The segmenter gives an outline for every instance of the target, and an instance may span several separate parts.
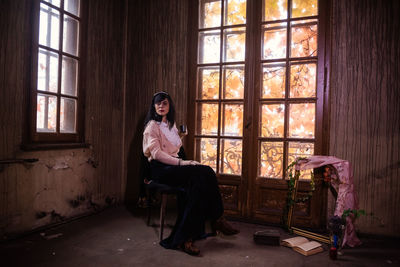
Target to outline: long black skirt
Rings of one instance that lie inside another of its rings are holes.
[[[170,249],[174,249],[189,239],[195,240],[206,237],[205,228],[206,222],[216,220],[221,217],[224,211],[221,197],[215,172],[211,167],[204,165],[188,165],[184,166],[168,165],[152,159],[151,164],[151,173],[152,179],[158,182],[172,186],[180,187],[184,189],[177,197],[177,201],[178,213],[176,222],[169,237],[159,243],[164,247]]]

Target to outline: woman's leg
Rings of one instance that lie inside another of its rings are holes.
[[[210,167],[202,165],[176,166],[172,166],[154,162],[152,165],[153,174],[157,174],[155,178],[161,183],[167,184],[171,186],[177,186],[185,188],[185,194],[178,195],[178,217],[174,228],[170,236],[161,244],[168,248],[175,248],[188,240],[194,240],[204,235],[205,223],[207,219],[217,220],[223,213],[223,207],[221,198],[215,173]]]
[[[211,167],[207,166],[202,166],[198,171],[204,175],[202,176],[208,178],[208,194],[213,197],[208,198],[209,201],[211,201],[208,205],[208,207],[214,207],[214,209],[210,209],[208,215],[209,215],[208,219],[210,219],[213,232],[219,231],[226,235],[233,235],[239,233],[239,231],[231,226],[223,216],[223,208],[222,204],[223,204],[221,196],[218,185],[217,179],[214,171]],[[218,203],[222,203],[219,206]]]

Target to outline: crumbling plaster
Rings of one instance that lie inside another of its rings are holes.
[[[57,150],[34,152],[22,152],[16,157],[21,158],[35,158],[39,160],[35,163],[13,164],[3,165],[3,169],[0,173],[1,195],[1,206],[0,233],[6,238],[5,233],[10,234],[17,233],[31,229],[31,230],[63,221],[88,213],[92,213],[116,202],[117,196],[98,190],[99,182],[96,178],[101,167],[95,158],[92,149],[72,149],[70,150]]]

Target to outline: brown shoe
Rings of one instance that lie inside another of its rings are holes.
[[[196,247],[194,245],[192,241],[190,239],[182,244],[181,249],[188,254],[194,256],[196,256],[200,254],[200,250]]]
[[[220,217],[217,221],[213,222],[211,226],[212,227],[212,231],[215,233],[218,231],[224,234],[225,235],[234,235],[239,233],[240,231],[232,227],[224,217]]]

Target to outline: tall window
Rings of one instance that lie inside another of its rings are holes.
[[[198,87],[196,101],[197,116],[196,135],[196,149],[197,157],[201,162],[211,166],[219,173],[237,175],[242,175],[242,149],[243,129],[245,62],[246,12],[246,0],[228,0],[224,1],[200,0],[200,16],[198,40],[198,59],[197,64]]]
[[[283,178],[285,167],[293,161],[296,157],[313,155],[315,141],[317,88],[316,84],[317,72],[317,57],[318,11],[317,0],[264,0],[262,9],[261,36],[261,74],[260,81],[262,85],[259,100],[259,131],[258,135],[259,145],[259,176],[270,178]],[[309,173],[303,173],[301,178],[310,178]]]
[[[242,160],[249,156],[258,162],[250,163],[251,167],[257,168],[257,177],[277,179],[285,179],[285,169],[295,157],[313,155],[315,151],[317,124],[317,106],[323,103],[323,97],[318,100],[317,89],[318,65],[318,30],[319,25],[318,8],[318,0],[260,0],[254,1],[252,12],[246,12],[250,2],[245,0],[199,0],[199,13],[196,72],[197,70],[195,152],[196,159],[213,167],[219,174],[242,175]],[[242,147],[247,138],[258,142],[248,141],[255,146],[250,149]],[[246,135],[242,130],[253,124],[253,133]],[[252,69],[252,83],[244,83],[250,77],[244,70]],[[244,121],[244,114],[251,114],[252,121]],[[301,179],[310,179],[310,173],[303,173]],[[253,151],[254,155],[247,155],[247,151]],[[252,13],[252,18],[245,16]],[[245,43],[250,40],[251,44]]]
[[[34,35],[34,71],[32,80],[33,84],[32,89],[32,137],[33,141],[47,142],[48,141],[79,141],[80,137],[80,130],[78,116],[82,116],[79,112],[80,102],[80,90],[78,80],[81,63],[80,39],[81,25],[81,6],[79,0],[43,0],[37,2],[38,7],[37,12],[38,16],[37,27],[38,32]]]

